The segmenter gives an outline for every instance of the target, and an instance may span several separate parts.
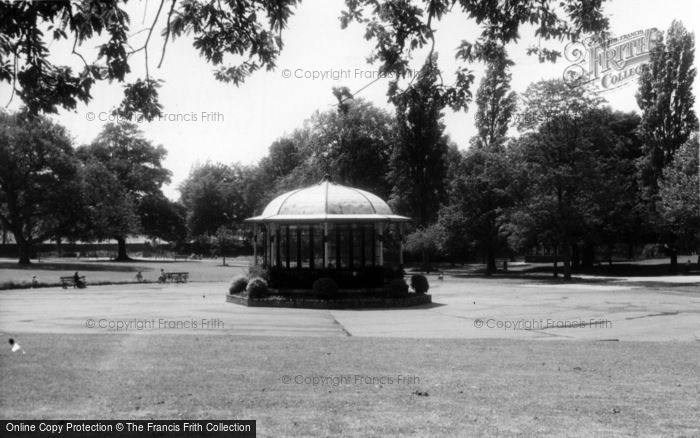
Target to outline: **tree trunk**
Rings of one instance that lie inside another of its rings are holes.
[[[678,270],[678,257],[677,252],[674,247],[669,249],[670,253],[670,274],[677,274]]]
[[[554,252],[553,272],[553,277],[556,278],[558,277],[558,248],[555,247]]]
[[[595,261],[595,245],[591,243],[588,243],[583,245],[582,262],[582,267],[587,268],[593,268]]]
[[[493,253],[489,253],[487,257],[487,264],[486,271],[487,275],[489,275],[497,270],[496,263],[495,255]]]
[[[423,270],[427,272],[430,272],[429,258],[428,251],[424,250],[422,252],[422,260]]]
[[[564,276],[565,280],[570,280],[571,278],[571,247],[572,245],[568,243],[567,242],[564,246],[565,250],[564,255]]]
[[[575,271],[579,269],[580,265],[580,252],[581,254],[580,248],[578,244],[573,244],[572,247],[571,264],[571,268]]]
[[[126,247],[126,242],[125,237],[117,237],[116,240],[117,240],[118,248],[117,256],[115,260],[118,261],[126,261],[130,260],[127,254]]]
[[[30,265],[31,245],[26,239],[20,238],[21,239],[16,239],[18,247],[19,255],[19,259],[18,263],[22,265]]]
[[[608,244],[607,249],[607,259],[609,266],[612,266],[613,263],[612,258],[612,248],[613,248],[612,244]]]
[[[628,260],[632,260],[634,257],[634,244],[632,243],[628,243],[628,251],[627,256]]]

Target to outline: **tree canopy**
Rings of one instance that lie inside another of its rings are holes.
[[[162,83],[151,74],[151,67],[162,64],[169,40],[185,36],[191,39],[194,49],[213,66],[216,79],[238,85],[258,69],[274,69],[283,45],[283,32],[299,1],[295,0],[248,0],[230,1],[160,0],[152,23],[142,32],[132,34],[131,19],[125,9],[126,0],[86,0],[79,2],[62,1],[40,2],[0,2],[0,81],[7,82],[31,112],[56,112],[59,108],[74,109],[79,102],[88,103],[92,98],[92,86],[99,81],[129,82],[124,86],[124,97],[116,112],[128,118],[137,112],[149,121],[162,113],[157,91]],[[389,86],[389,96],[397,95],[399,80],[406,77],[413,53],[429,44],[431,58],[436,36],[434,24],[450,14],[455,6],[466,16],[468,22],[479,26],[481,33],[476,41],[463,40],[455,50],[457,57],[465,63],[491,60],[496,55],[492,47],[516,41],[523,25],[532,25],[536,37],[543,39],[577,39],[584,33],[605,31],[608,23],[601,11],[602,0],[531,0],[505,3],[444,0],[413,2],[406,0],[346,0],[346,8],[341,12],[340,25],[344,28],[354,21],[365,27],[365,38],[374,42],[375,47],[368,59],[378,63],[380,73],[395,76]],[[440,87],[446,102],[455,109],[466,108],[471,99],[470,86],[475,78],[467,66],[461,66],[455,74],[454,83]],[[48,49],[54,41],[66,41],[67,54],[79,61],[81,68],[54,64]],[[555,60],[560,52],[539,46],[528,49],[542,60]],[[138,57],[145,66],[145,76],[131,79],[132,65]],[[83,54],[86,45],[98,47],[95,59]],[[162,35],[162,45],[154,47],[153,33]]]
[[[25,264],[29,263],[32,244],[55,236],[57,229],[72,218],[71,211],[79,199],[78,188],[77,169],[69,136],[64,128],[44,117],[36,117],[24,112],[9,114],[0,110],[0,220],[5,228],[13,232],[19,251],[19,262]]]

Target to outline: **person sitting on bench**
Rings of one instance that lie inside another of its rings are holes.
[[[82,281],[78,271],[76,271],[73,276],[74,286],[78,288],[84,288],[85,286],[84,282]]]

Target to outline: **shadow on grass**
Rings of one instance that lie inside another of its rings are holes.
[[[573,275],[579,274],[600,276],[623,277],[649,277],[673,275],[683,275],[683,274],[694,275],[700,274],[697,264],[693,264],[690,269],[684,264],[679,263],[676,274],[671,273],[670,263],[643,264],[631,263],[616,263],[612,265],[604,264],[596,266],[584,268],[579,268],[573,271]],[[530,268],[526,268],[521,271],[523,273],[552,273],[552,266],[537,266]]]
[[[25,265],[9,262],[0,262],[0,269],[38,270],[67,271],[101,271],[124,272],[136,272],[144,270],[141,267],[133,265],[126,265],[109,261],[100,261],[88,262],[83,261],[74,263],[68,262],[36,262],[29,265]],[[141,261],[136,261],[136,263],[141,263]]]
[[[0,291],[4,290],[35,289],[47,288],[62,287],[62,283],[58,282],[53,283],[41,282],[34,284],[30,282],[15,282],[12,281],[8,282],[0,283]],[[87,284],[87,290],[91,286],[118,285],[143,284],[153,283],[155,282],[144,281],[140,282],[128,281],[98,281]],[[65,287],[64,290],[77,290],[73,287]]]

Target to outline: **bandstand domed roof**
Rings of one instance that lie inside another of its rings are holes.
[[[326,178],[318,184],[288,192],[277,197],[268,204],[261,215],[247,219],[250,222],[344,222],[405,222],[411,219],[404,216],[394,215],[388,204],[377,196],[366,191],[333,183]]]

